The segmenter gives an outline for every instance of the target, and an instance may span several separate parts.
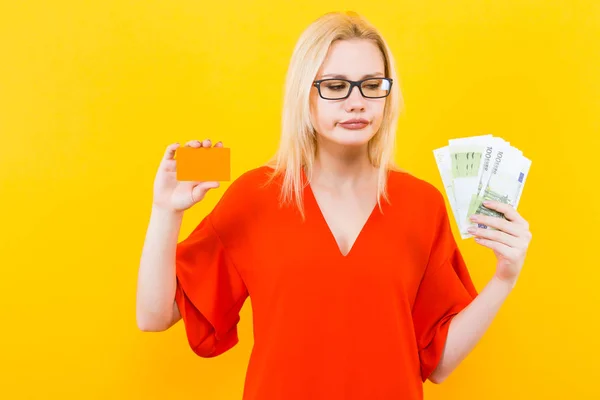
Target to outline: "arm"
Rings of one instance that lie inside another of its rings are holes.
[[[512,206],[498,202],[491,201],[483,203],[486,207],[502,213],[507,219],[492,216],[478,215],[471,216],[471,220],[483,226],[495,228],[495,230],[472,227],[469,231],[475,238],[476,243],[492,249],[497,259],[496,272],[494,276],[481,293],[466,307],[451,320],[447,338],[445,348],[438,365],[431,375],[430,380],[435,383],[442,383],[475,346],[489,327],[501,306],[514,287],[522,269],[532,235],[529,229],[529,224]]]
[[[175,265],[175,255],[178,237],[184,212],[177,212],[153,206],[141,258],[138,279],[136,306],[136,317],[138,328],[143,331],[164,331],[177,322],[181,317],[175,299],[176,282]]]
[[[474,348],[488,329],[503,303],[514,287],[514,283],[502,280],[494,276],[477,297],[464,309],[451,320],[444,351],[437,367],[430,376],[430,380],[435,383],[442,383]]]
[[[178,181],[176,174],[176,161],[174,157],[180,143],[168,145],[163,156],[155,178],[151,216],[142,252],[138,276],[136,304],[136,319],[138,328],[144,331],[164,331],[177,322],[181,317],[175,298],[177,286],[176,273],[176,260],[177,242],[184,211],[203,199],[209,190],[220,186],[219,182],[213,181],[198,182],[192,181]],[[211,141],[207,139],[202,142],[195,140],[187,142],[185,146],[196,148],[211,146]],[[217,142],[214,147],[223,147],[222,142]]]

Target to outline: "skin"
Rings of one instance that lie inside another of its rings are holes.
[[[484,204],[488,208],[499,211],[505,215],[506,219],[481,215],[472,215],[470,220],[498,229],[495,231],[487,229],[477,228],[470,232],[475,236],[475,242],[492,250],[496,258],[496,272],[489,282],[474,300],[464,309],[452,319],[444,352],[438,365],[430,377],[431,382],[440,383],[447,379],[451,373],[474,348],[491,324],[504,302],[515,286],[522,270],[532,236],[528,222],[510,205],[492,201]]]
[[[310,95],[310,107],[315,129],[317,133],[317,152],[315,170],[318,174],[313,181],[319,183],[319,176],[325,181],[329,180],[331,185],[339,187],[357,182],[369,175],[373,169],[368,161],[367,146],[369,141],[377,132],[381,125],[386,99],[365,99],[356,87],[346,100],[327,100],[320,98],[316,87],[312,87]],[[373,42],[365,40],[350,40],[333,43],[323,64],[317,74],[315,80],[339,76],[352,80],[359,80],[370,73],[384,78],[384,62],[382,54]],[[339,123],[352,118],[363,118],[368,120],[369,124],[366,128],[359,130],[344,129]]]
[[[312,118],[317,136],[317,149],[312,180],[310,186],[332,234],[335,238],[342,255],[347,255],[376,204],[377,184],[377,171],[369,162],[367,149],[368,143],[381,127],[386,98],[374,99],[364,98],[357,87],[354,87],[349,97],[341,100],[327,100],[319,97],[317,87],[312,87],[310,97],[310,106]],[[379,49],[373,42],[365,40],[335,41],[330,48],[326,58],[314,80],[337,77],[358,81],[368,75],[384,77],[384,59]],[[346,129],[340,123],[353,118],[363,118],[369,121],[367,126],[359,130]]]

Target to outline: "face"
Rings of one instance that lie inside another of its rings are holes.
[[[339,100],[327,100],[320,97],[317,88],[312,86],[310,98],[311,112],[319,142],[349,146],[364,146],[377,133],[382,121],[386,98],[371,99],[362,96],[358,87],[354,86],[349,97]],[[315,79],[340,78],[357,81],[367,77],[385,77],[384,61],[383,56],[376,44],[368,40],[335,41],[330,48],[327,56]],[[330,93],[339,92],[344,92],[342,86],[333,86],[325,82],[321,86]],[[357,119],[364,120],[365,124],[350,124],[345,122]],[[330,85],[328,89],[324,88],[325,85]]]

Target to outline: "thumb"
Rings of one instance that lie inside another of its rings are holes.
[[[192,194],[193,198],[195,201],[199,201],[203,199],[207,191],[211,189],[218,188],[220,185],[220,183],[216,181],[205,181],[207,182],[202,182],[195,186],[192,190]]]

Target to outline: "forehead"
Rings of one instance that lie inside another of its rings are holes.
[[[383,75],[385,71],[383,55],[377,45],[372,40],[356,39],[352,40],[337,41],[332,44],[329,49],[325,60],[318,73],[318,77],[322,77],[326,75],[342,75],[350,79],[359,79],[368,74],[379,74]]]

